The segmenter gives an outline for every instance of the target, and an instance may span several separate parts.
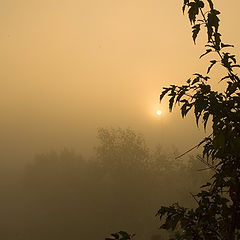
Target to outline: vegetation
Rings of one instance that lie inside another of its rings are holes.
[[[161,228],[169,230],[174,230],[178,227],[180,227],[174,239],[226,239],[231,240],[240,238],[240,129],[240,80],[234,70],[240,67],[236,62],[235,55],[225,51],[225,49],[233,46],[222,42],[221,35],[219,31],[219,11],[215,9],[212,0],[207,0],[208,8],[203,1],[197,0],[191,1],[185,0],[183,6],[183,13],[188,8],[188,16],[192,26],[194,43],[201,29],[206,27],[208,43],[206,45],[206,52],[200,58],[208,54],[213,53],[217,55],[218,59],[212,59],[207,70],[207,75],[215,64],[221,64],[227,71],[227,75],[222,77],[219,82],[226,81],[226,89],[221,92],[212,90],[209,75],[204,76],[200,74],[196,73],[193,78],[188,80],[186,85],[178,86],[172,85],[164,90],[160,97],[161,101],[166,94],[170,97],[169,102],[169,109],[171,111],[175,103],[180,104],[182,116],[185,117],[192,108],[194,112],[197,125],[201,118],[203,122],[204,128],[206,128],[209,117],[212,121],[212,133],[198,145],[203,145],[203,156],[206,160],[206,165],[214,171],[212,179],[202,186],[202,191],[193,196],[198,206],[193,209],[188,209],[175,204],[168,207],[161,207],[157,214],[161,219],[166,216],[164,223]]]
[[[100,128],[97,133],[98,143],[95,148],[95,152],[90,159],[86,159],[72,150],[64,149],[58,152],[53,151],[36,155],[34,160],[23,169],[8,169],[1,166],[1,182],[0,195],[2,196],[0,209],[1,213],[0,223],[2,227],[0,233],[1,239],[50,240],[55,239],[61,240],[72,239],[89,239],[94,240],[103,239],[109,232],[113,232],[120,228],[137,232],[139,240],[156,240],[163,239],[164,233],[157,231],[158,221],[153,216],[159,205],[168,204],[177,200],[181,203],[185,203],[191,206],[191,199],[186,197],[189,190],[194,192],[203,182],[195,173],[197,169],[204,168],[191,158],[174,160],[174,151],[168,151],[158,148],[151,150],[142,136],[131,129],[123,129],[119,128],[105,129]],[[119,232],[119,237],[128,237],[124,232]],[[135,165],[129,164],[132,160]],[[205,179],[209,178],[206,173]]]
[[[169,96],[169,108],[171,112],[175,104],[180,105],[181,113],[183,118],[193,109],[197,125],[201,119],[205,130],[210,120],[212,131],[210,135],[201,141],[197,147],[203,146],[203,154],[201,159],[205,164],[213,173],[211,179],[204,184],[198,194],[192,196],[197,206],[193,208],[188,208],[182,207],[177,203],[167,207],[162,207],[158,210],[157,215],[163,223],[160,228],[166,230],[175,232],[175,236],[170,239],[213,240],[231,240],[240,239],[240,79],[235,71],[240,67],[237,63],[235,57],[236,56],[225,50],[234,46],[222,42],[221,32],[219,32],[220,12],[215,9],[213,1],[209,0],[205,1],[197,0],[184,0],[183,7],[183,13],[187,10],[188,15],[192,28],[192,37],[195,44],[198,34],[202,29],[206,29],[207,37],[206,52],[201,55],[200,58],[210,54],[217,56],[210,60],[210,64],[207,70],[207,75],[195,73],[192,78],[187,80],[186,84],[181,86],[173,85],[164,88],[160,96],[160,102],[165,96]],[[212,68],[217,64],[221,65],[226,71],[226,75],[217,81],[225,84],[226,88],[222,91],[214,91],[209,74]],[[122,239],[131,239],[131,235],[127,237]],[[115,239],[121,239],[114,235]]]
[[[144,168],[147,164],[148,159],[149,161],[149,150],[146,144],[144,139],[141,135],[130,129],[123,129],[119,128],[117,129],[111,128],[113,129],[98,128],[98,138],[101,144],[96,148],[97,157],[100,163],[108,168],[111,167],[113,171],[116,167],[118,170],[122,167],[126,169],[126,167],[131,168],[137,168],[135,167]]]

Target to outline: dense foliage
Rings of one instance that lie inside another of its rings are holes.
[[[164,224],[160,227],[169,230],[175,230],[178,226],[180,229],[174,239],[226,239],[231,240],[236,239],[240,239],[240,90],[240,80],[235,70],[240,67],[236,62],[235,56],[224,49],[234,46],[223,43],[219,29],[219,18],[220,12],[215,9],[213,2],[209,0],[205,2],[198,0],[191,1],[184,0],[183,13],[188,9],[188,15],[192,28],[194,43],[201,28],[206,28],[208,42],[206,45],[206,52],[200,56],[200,58],[211,53],[216,53],[216,58],[212,59],[207,70],[207,75],[196,73],[193,78],[189,79],[185,85],[180,86],[172,85],[164,89],[159,99],[162,100],[166,94],[170,97],[169,102],[169,109],[172,110],[174,104],[178,103],[181,107],[182,118],[193,108],[196,121],[198,125],[201,118],[205,129],[210,118],[212,122],[212,133],[198,144],[203,146],[203,155],[206,159],[206,165],[214,171],[211,181],[202,186],[202,191],[193,196],[197,204],[196,209],[188,209],[175,204],[169,207],[161,207],[157,214],[161,219],[165,216]],[[227,74],[220,79],[219,82],[226,81],[226,88],[221,92],[213,90],[210,81],[209,72],[216,63],[222,65],[226,70]]]

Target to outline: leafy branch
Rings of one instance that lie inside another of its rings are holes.
[[[120,231],[116,233],[112,233],[110,238],[105,238],[105,240],[130,240],[134,238],[135,234],[130,234],[124,231]]]
[[[235,70],[239,68],[235,55],[225,51],[225,48],[233,47],[233,45],[223,43],[219,32],[220,12],[214,8],[213,0],[200,1],[202,0],[184,0],[183,7],[183,14],[188,8],[188,16],[192,29],[192,37],[195,44],[199,33],[205,27],[207,35],[206,51],[199,57],[201,58],[211,53],[216,53],[219,59],[212,59],[208,68],[206,77],[198,73],[193,74],[193,77],[187,80],[185,85],[180,86],[172,85],[169,87],[164,87],[160,97],[160,103],[166,95],[169,97],[169,110],[172,111],[173,107],[178,103],[183,118],[193,110],[197,126],[199,126],[199,121],[202,121],[205,130],[210,119],[212,123],[212,133],[195,146],[179,156],[178,158],[183,156],[203,144],[203,156],[199,160],[203,162],[208,168],[214,171],[211,181],[202,186],[203,190],[195,195],[191,194],[198,205],[196,209],[185,209],[176,204],[169,207],[161,207],[157,214],[162,221],[165,216],[165,222],[160,228],[174,231],[178,227],[183,230],[173,239],[225,239],[229,240],[240,239],[240,80]],[[227,88],[222,92],[212,90],[209,73],[219,62],[227,71],[227,75],[222,77],[218,82],[226,81]],[[210,158],[212,163],[208,162]]]

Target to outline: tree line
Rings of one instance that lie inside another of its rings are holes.
[[[86,159],[72,150],[64,149],[59,152],[53,151],[36,155],[35,159],[29,164],[24,169],[11,183],[5,180],[7,189],[1,190],[5,197],[0,207],[2,211],[2,230],[0,234],[3,239],[40,239],[56,239],[60,240],[67,239],[95,239],[104,238],[109,232],[113,232],[120,228],[134,231],[139,233],[138,239],[164,239],[168,234],[157,231],[158,223],[155,212],[160,204],[167,204],[178,199],[180,203],[186,203],[191,205],[189,191],[196,191],[196,186],[200,186],[202,182],[197,178],[196,174],[202,167],[194,161],[194,157],[176,160],[174,150],[169,153],[158,147],[152,150],[147,146],[143,136],[131,129],[111,128],[99,128],[97,134],[99,144],[94,149],[93,157]],[[206,178],[209,172],[205,172]]]

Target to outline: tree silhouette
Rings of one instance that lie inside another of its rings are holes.
[[[180,228],[174,239],[226,239],[231,240],[240,238],[240,90],[240,80],[235,70],[240,67],[237,63],[234,55],[224,49],[234,46],[222,42],[221,35],[219,31],[220,13],[214,6],[213,1],[207,0],[206,2],[198,0],[184,0],[183,8],[183,12],[188,8],[188,15],[192,28],[192,36],[195,43],[200,30],[204,27],[207,31],[207,37],[206,52],[201,55],[200,58],[211,53],[215,53],[216,57],[211,60],[205,76],[196,72],[191,79],[187,80],[187,84],[180,86],[172,85],[164,89],[160,96],[160,101],[167,95],[169,98],[169,108],[171,112],[175,103],[179,103],[181,109],[181,113],[183,118],[193,109],[197,125],[199,125],[199,120],[202,120],[205,129],[210,118],[212,122],[211,127],[212,131],[210,135],[201,141],[197,147],[203,145],[203,155],[202,159],[208,167],[212,169],[214,173],[210,181],[201,187],[203,190],[196,195],[192,195],[197,204],[196,209],[189,209],[182,207],[177,204],[167,207],[161,207],[157,214],[161,220],[165,217],[164,222],[161,226],[162,229],[173,230]],[[226,69],[227,74],[220,79],[219,82],[226,81],[226,88],[221,92],[212,90],[209,73],[215,64],[219,64]]]
[[[120,168],[138,168],[136,167],[142,168],[144,167],[149,157],[149,150],[142,135],[138,134],[134,130],[130,129],[114,128],[99,128],[97,134],[98,139],[100,143],[96,150],[97,157],[102,166],[107,166],[107,168],[116,169],[119,171]]]

